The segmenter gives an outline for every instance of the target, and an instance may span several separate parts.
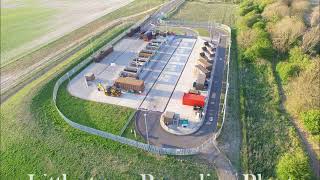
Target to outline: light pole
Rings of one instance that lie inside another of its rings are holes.
[[[149,145],[149,141],[148,130],[146,119],[147,114],[145,112],[144,114],[144,118],[146,131],[147,142]]]

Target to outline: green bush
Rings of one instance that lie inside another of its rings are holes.
[[[276,71],[278,72],[279,76],[281,79],[282,83],[287,84],[290,78],[298,76],[301,70],[300,66],[297,63],[281,62],[279,63],[278,63],[276,67]]]
[[[312,172],[310,171],[308,159],[303,153],[302,150],[300,150],[293,153],[287,153],[282,156],[279,161],[276,170],[277,175],[278,179],[283,180],[289,180],[287,179],[294,180],[311,180],[312,178]]]
[[[269,39],[261,37],[261,38],[256,41],[251,47],[247,48],[244,53],[244,57],[246,60],[253,61],[256,59],[260,58],[267,59],[271,59],[273,55],[273,50],[271,41]]]
[[[311,110],[301,113],[301,118],[305,127],[313,134],[318,135],[316,134],[320,134],[320,110],[312,109],[314,110]]]
[[[250,12],[254,11],[258,11],[259,10],[257,5],[256,5],[251,1],[243,1],[245,2],[241,3],[239,11],[240,16],[244,16]]]

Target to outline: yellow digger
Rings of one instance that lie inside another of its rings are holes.
[[[101,83],[98,83],[97,88],[98,86],[98,91],[102,91],[104,92],[106,96],[110,96],[117,97],[121,96],[121,90],[118,88],[114,86],[107,86],[105,89]]]

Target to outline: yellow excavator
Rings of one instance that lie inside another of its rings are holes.
[[[106,96],[110,96],[117,97],[121,96],[121,90],[118,88],[114,86],[107,86],[105,89],[101,83],[98,83],[97,88],[98,86],[98,91],[102,91],[104,92]]]

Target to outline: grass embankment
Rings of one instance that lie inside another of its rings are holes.
[[[80,53],[70,58],[49,71],[45,74],[25,87],[1,105],[1,165],[0,170],[1,178],[6,179],[14,179],[27,177],[27,174],[34,173],[38,177],[45,173],[49,176],[58,176],[65,172],[70,179],[96,177],[114,179],[141,179],[139,173],[149,173],[158,178],[183,179],[194,179],[198,178],[200,173],[206,174],[210,173],[212,179],[217,179],[213,167],[186,160],[179,160],[173,157],[162,156],[158,157],[137,149],[79,131],[66,124],[56,111],[52,99],[52,91],[57,78],[73,66],[83,60],[84,55]],[[82,122],[86,122],[86,117],[93,115],[86,111],[81,114],[77,114],[77,119]],[[94,107],[103,111],[111,105],[99,104]],[[85,109],[91,109],[91,104],[76,102]],[[67,106],[63,108],[65,112],[72,112],[73,106]],[[70,102],[77,99],[66,99]]]
[[[178,10],[177,10],[175,14],[172,15],[171,19],[176,20],[181,20],[197,22],[205,22],[209,21],[214,22],[225,24],[231,26],[234,24],[235,20],[235,14],[237,6],[236,4],[226,3],[210,3],[198,2],[188,1]]]
[[[82,38],[89,36],[92,32],[94,30],[105,27],[107,24],[116,19],[136,14],[158,5],[164,2],[161,0],[146,1],[144,0],[137,0],[133,2],[98,19],[70,33],[38,49],[17,59],[8,65],[4,64],[0,66],[6,65],[5,68],[1,68],[2,74],[13,69],[17,69],[29,66],[41,60],[45,57],[53,53],[60,51],[64,49],[71,44],[79,41],[84,39]]]

